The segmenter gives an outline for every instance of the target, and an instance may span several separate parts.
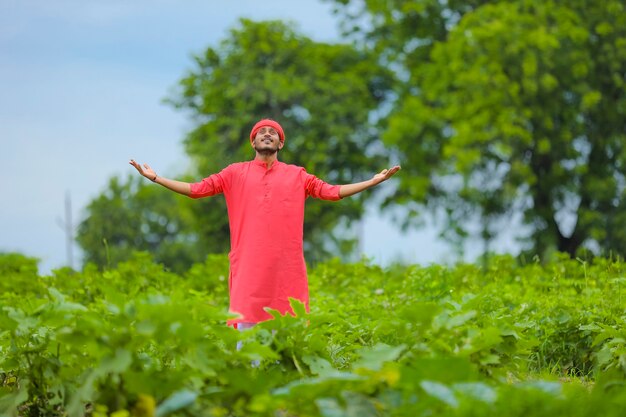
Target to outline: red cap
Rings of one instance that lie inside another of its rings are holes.
[[[279,123],[273,120],[269,119],[263,119],[256,123],[253,127],[250,134],[250,141],[253,142],[256,135],[259,129],[263,127],[268,126],[274,128],[278,133],[280,141],[284,143],[285,137],[283,129]]]

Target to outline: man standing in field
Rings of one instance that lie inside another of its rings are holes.
[[[263,119],[253,126],[250,135],[251,144],[256,152],[255,160],[233,164],[197,183],[186,183],[161,177],[147,164],[140,165],[134,160],[129,161],[141,175],[175,192],[194,198],[208,197],[221,193],[225,196],[228,212],[231,240],[229,286],[231,312],[241,315],[228,323],[240,328],[246,328],[273,317],[264,309],[271,308],[283,314],[292,313],[288,298],[299,299],[308,307],[308,286],[303,249],[304,204],[307,197],[311,197],[335,201],[355,194],[377,185],[393,176],[401,167],[397,166],[382,171],[369,180],[353,184],[331,185],[306,172],[304,168],[278,161],[277,154],[284,147],[285,134],[280,124],[273,120]]]

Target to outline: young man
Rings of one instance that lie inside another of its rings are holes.
[[[334,201],[360,192],[387,180],[399,170],[399,166],[385,169],[369,180],[353,184],[331,185],[306,172],[304,168],[280,162],[277,157],[278,151],[284,147],[285,133],[278,122],[264,118],[253,126],[250,135],[251,144],[256,152],[255,160],[231,164],[221,171],[195,183],[187,183],[159,177],[148,164],[140,165],[133,160],[129,161],[141,175],[173,191],[194,198],[206,197],[224,193],[227,205],[231,239],[229,287],[231,312],[236,313],[241,317],[228,322],[236,327],[246,328],[272,318],[265,308],[277,309],[282,315],[291,312],[289,298],[299,299],[308,307],[308,286],[303,249],[303,227],[305,198],[311,197]]]

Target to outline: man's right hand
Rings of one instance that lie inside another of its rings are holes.
[[[154,181],[157,175],[155,171],[146,163],[143,164],[143,167],[139,164],[133,159],[131,159],[129,163],[136,168],[139,173],[143,176],[151,180],[152,181]]]
[[[139,173],[143,176],[156,183],[170,190],[178,193],[183,195],[190,196],[191,192],[191,184],[184,182],[169,179],[159,176],[157,181],[157,175],[155,171],[147,164],[139,165],[135,160],[131,159],[129,163],[136,168]]]

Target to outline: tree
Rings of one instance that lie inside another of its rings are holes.
[[[196,67],[181,81],[179,90],[170,101],[178,108],[190,111],[197,124],[185,140],[186,151],[196,163],[195,175],[201,177],[220,170],[230,163],[253,158],[254,152],[249,143],[249,132],[255,122],[266,117],[279,121],[285,130],[287,140],[279,158],[285,162],[303,166],[310,172],[331,183],[340,184],[368,178],[383,165],[377,132],[369,122],[373,112],[384,99],[391,81],[391,73],[379,66],[371,53],[357,50],[349,45],[318,43],[297,33],[288,25],[279,21],[256,22],[241,20],[240,26],[232,30],[229,37],[216,48],[211,47],[195,59]],[[362,216],[364,202],[368,193],[334,204],[313,201],[307,202],[304,229],[306,255],[309,260],[319,259],[331,253],[344,253],[350,250],[350,239],[331,232],[339,225],[346,225]],[[207,238],[213,232],[206,228],[227,224],[223,199],[204,199],[197,207],[198,214],[207,219],[199,225],[199,233]]]
[[[143,178],[133,176],[124,181],[116,177],[110,180],[107,189],[88,205],[86,218],[78,225],[77,240],[84,252],[84,262],[90,262],[102,267],[112,267],[120,262],[129,260],[134,252],[147,251],[152,253],[155,260],[178,272],[185,271],[192,263],[204,260],[204,248],[193,230],[195,222],[185,198],[165,191],[144,182]]]
[[[533,252],[543,254],[557,249],[574,256],[581,247],[626,254],[626,221],[625,208],[626,167],[625,130],[626,18],[623,2],[614,0],[599,2],[584,0],[546,2],[520,0],[512,2],[474,2],[390,1],[397,8],[384,14],[378,1],[367,1],[364,10],[370,10],[378,28],[391,29],[385,16],[393,16],[401,22],[390,37],[368,36],[381,53],[381,59],[389,59],[404,70],[406,83],[396,89],[398,98],[389,117],[384,140],[402,155],[403,166],[414,175],[402,175],[395,201],[409,205],[410,209],[405,221],[410,224],[424,206],[447,213],[446,231],[454,238],[467,236],[469,219],[478,219],[482,225],[482,236],[487,242],[498,234],[506,220],[517,213],[523,214],[523,223]],[[405,22],[418,21],[426,16],[439,17],[410,33]]]
[[[386,165],[377,131],[370,122],[372,112],[384,99],[392,78],[389,71],[379,66],[371,52],[357,51],[353,46],[318,43],[297,33],[288,25],[278,21],[256,22],[243,20],[218,47],[209,47],[202,55],[195,57],[195,68],[184,77],[168,102],[177,108],[189,111],[196,125],[184,140],[186,151],[195,163],[186,181],[198,181],[234,162],[252,159],[255,154],[249,143],[249,131],[257,120],[268,117],[279,121],[286,131],[286,141],[280,157],[282,161],[303,166],[310,172],[331,183],[347,183],[368,178]],[[85,253],[85,260],[103,266],[127,259],[133,250],[151,251],[157,260],[176,270],[183,269],[209,253],[226,252],[229,248],[229,228],[224,198],[215,197],[195,201],[170,193],[136,178],[123,182],[116,178],[111,180],[107,189],[88,206],[86,219],[80,225],[77,239]],[[329,255],[345,255],[352,250],[354,239],[336,231],[361,217],[367,192],[336,204],[313,201],[307,203],[304,228],[306,259],[314,261]]]

